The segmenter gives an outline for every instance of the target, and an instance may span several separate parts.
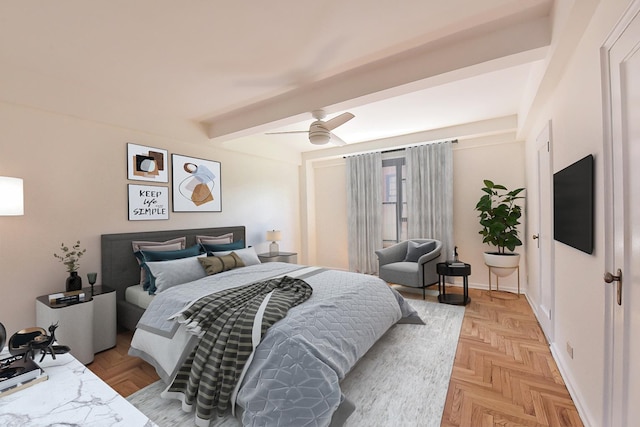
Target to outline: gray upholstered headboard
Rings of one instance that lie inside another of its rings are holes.
[[[196,244],[195,235],[201,235],[218,236],[229,233],[233,233],[234,237],[233,241],[244,240],[246,245],[245,226],[233,226],[229,227],[203,228],[197,229],[173,230],[129,233],[107,234],[101,236],[102,284],[116,289],[118,312],[118,323],[128,329],[133,330],[143,310],[124,301],[126,288],[139,282],[140,274],[140,269],[133,252],[131,241],[164,241],[179,237],[186,236],[187,247]]]

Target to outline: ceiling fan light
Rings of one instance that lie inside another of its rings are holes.
[[[309,140],[312,144],[317,145],[323,145],[329,142],[330,138],[330,132],[323,129],[316,129],[309,130]]]

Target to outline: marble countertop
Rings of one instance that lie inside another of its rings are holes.
[[[155,423],[139,411],[86,367],[69,354],[56,355],[56,361],[49,355],[39,364],[48,375],[48,379],[16,392],[0,398],[0,426],[54,426],[63,425],[67,426],[142,427],[158,427]],[[8,357],[6,350],[0,353],[0,358]]]

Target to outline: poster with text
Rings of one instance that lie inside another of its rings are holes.
[[[128,184],[128,200],[129,220],[164,220],[169,219],[169,204],[168,187]]]

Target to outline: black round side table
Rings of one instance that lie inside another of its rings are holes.
[[[466,263],[452,264],[443,262],[436,265],[436,269],[439,276],[438,288],[439,292],[438,301],[442,303],[457,305],[467,305],[471,300],[468,294],[468,277],[471,273],[471,265]],[[455,277],[463,277],[463,294],[447,294],[446,291],[445,280],[447,276]]]

